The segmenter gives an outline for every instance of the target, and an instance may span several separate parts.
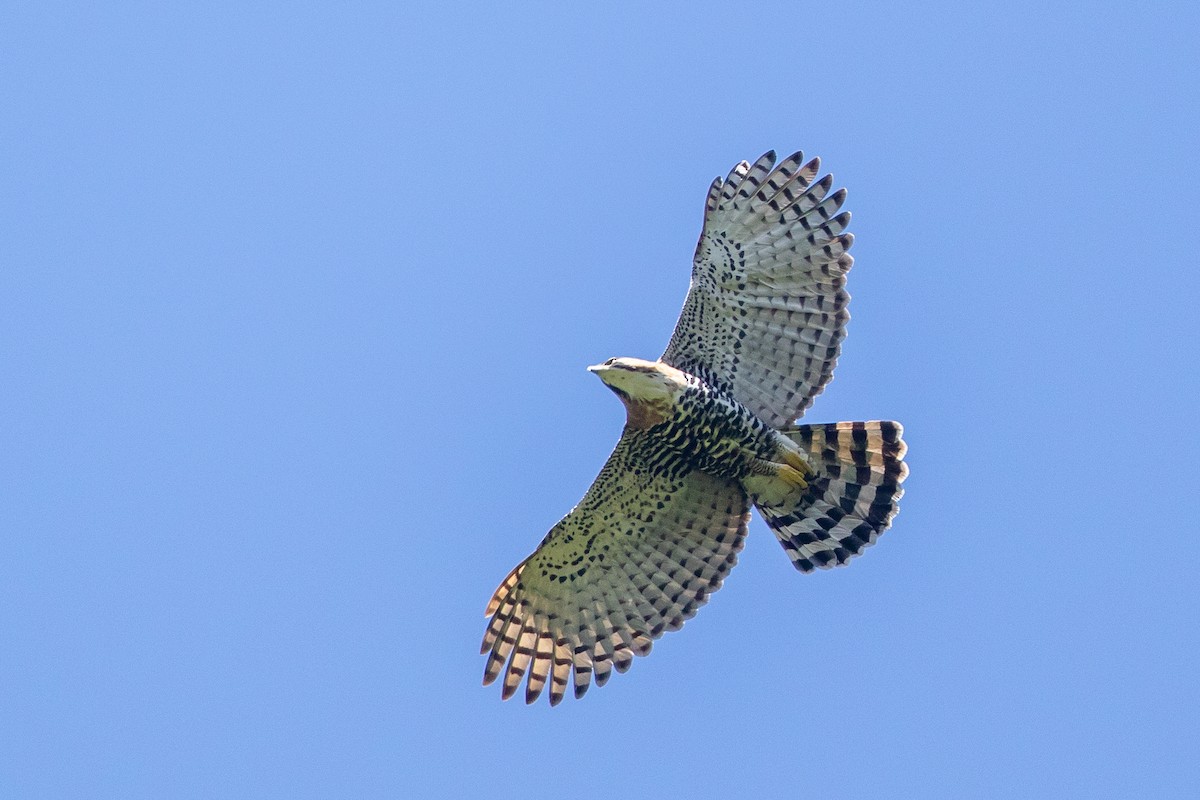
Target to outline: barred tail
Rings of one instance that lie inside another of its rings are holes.
[[[806,573],[818,568],[827,569],[844,564],[874,542],[887,529],[898,510],[897,502],[903,493],[901,486],[909,471],[903,460],[907,447],[902,438],[903,428],[898,422],[870,421],[797,426],[781,430],[806,452],[815,471],[799,503],[785,507],[759,507],[760,512],[780,541],[796,568]]]

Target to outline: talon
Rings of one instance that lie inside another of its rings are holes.
[[[814,470],[805,458],[799,453],[788,451],[783,451],[783,457],[785,464],[800,472],[802,476],[808,476],[813,474]]]
[[[798,469],[788,464],[780,465],[778,476],[787,483],[800,489],[808,489],[808,484],[805,474]]]

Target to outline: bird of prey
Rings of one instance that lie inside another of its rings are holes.
[[[742,548],[753,505],[802,573],[843,565],[874,543],[894,518],[907,471],[901,425],[890,421],[794,424],[831,379],[848,319],[846,276],[852,264],[844,188],[830,194],[832,175],[816,179],[821,163],[797,153],[777,164],[774,151],[752,163],[742,162],[710,186],[688,294],[671,340],[659,361],[617,357],[589,368],[625,403],[628,420],[613,453],[579,504],[551,529],[536,550],[505,577],[487,607],[485,686],[503,675],[502,698],[511,698],[527,674],[526,701],[532,704],[549,684],[550,705],[560,703],[573,676],[575,697],[607,681],[613,669],[622,673],[665,632],[679,629],[722,583]]]

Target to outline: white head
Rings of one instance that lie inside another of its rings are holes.
[[[654,362],[633,358],[613,358],[601,364],[591,366],[587,369],[596,374],[629,406],[633,404],[659,407],[664,411],[673,406],[676,398],[687,386],[686,374],[661,362]]]

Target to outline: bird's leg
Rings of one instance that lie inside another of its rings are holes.
[[[777,443],[777,458],[781,459],[783,463],[778,466],[777,474],[779,478],[790,485],[803,489],[807,488],[809,478],[814,474],[814,470],[807,456],[795,443],[783,436],[779,436]]]
[[[750,466],[753,474],[760,475],[775,476],[788,485],[800,489],[806,489],[808,485],[807,476],[812,474],[812,469],[803,459],[789,458],[786,454],[784,463],[763,459],[755,459]]]
[[[777,473],[778,477],[788,484],[800,489],[807,489],[808,485],[806,477],[806,473],[795,467],[790,464],[779,464]]]
[[[797,450],[783,449],[781,454],[785,465],[800,473],[804,479],[813,474],[814,470],[806,458]]]

